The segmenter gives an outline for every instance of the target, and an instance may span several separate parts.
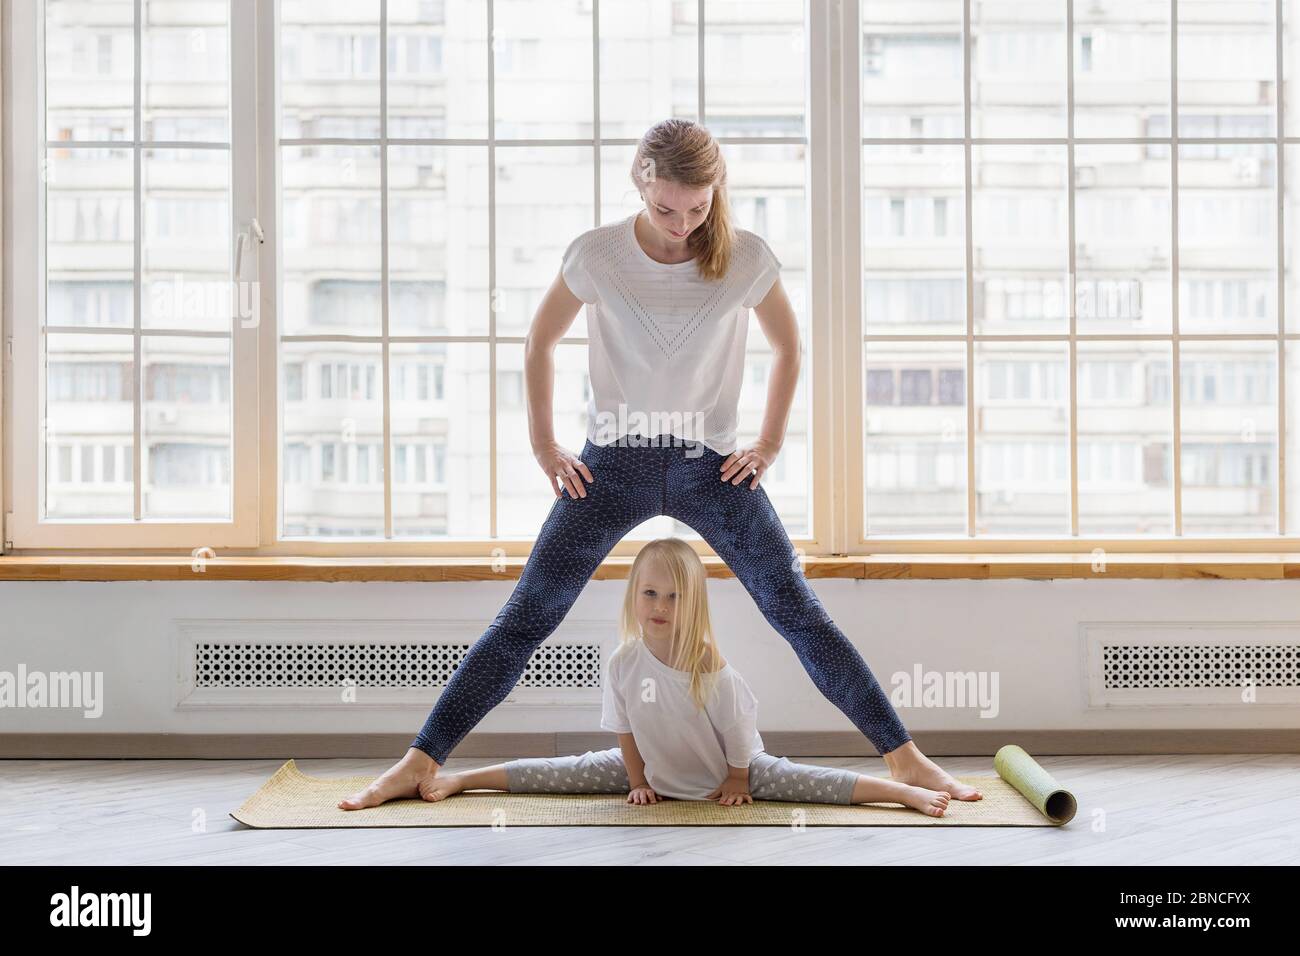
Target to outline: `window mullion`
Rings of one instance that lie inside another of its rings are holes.
[[[232,272],[231,290],[232,316],[228,334],[233,432],[231,439],[232,522],[237,539],[251,547],[267,540],[258,526],[261,461],[276,461],[275,457],[263,458],[260,448],[261,422],[258,405],[258,385],[254,371],[258,366],[258,345],[262,315],[261,284],[263,259],[253,221],[258,220],[257,191],[259,139],[257,125],[257,50],[249,43],[230,42],[230,113],[231,237],[244,243],[240,274]],[[229,12],[230,38],[256,36],[255,11],[250,4],[232,3]]]
[[[706,125],[705,63],[706,59],[705,28],[705,0],[697,0],[697,105],[698,121],[700,125]]]
[[[828,480],[821,485],[830,519],[829,554],[854,553],[860,549],[867,525],[865,450],[865,409],[862,401],[864,369],[862,207],[862,177],[861,44],[862,0],[844,6],[841,23],[829,22],[824,26],[834,55],[828,56],[823,95],[830,105],[826,134],[828,159],[839,166],[834,182],[842,184],[841,196],[823,190],[819,201],[831,227],[825,233],[835,238],[832,253],[828,258],[829,317],[827,321],[823,365],[814,369],[814,374],[830,384],[821,392],[829,407],[825,417],[834,427],[823,439]],[[829,67],[838,62],[838,73]]]
[[[497,336],[496,313],[498,305],[498,291],[496,283],[496,203],[495,62],[494,52],[495,40],[495,0],[486,0],[487,108],[488,264],[488,345],[489,441],[488,445],[489,503],[489,538],[494,541],[498,538],[497,463],[498,436],[497,429]]]
[[[1283,0],[1275,0],[1274,38],[1275,42],[1276,136],[1276,179],[1274,184],[1276,205],[1275,230],[1278,248],[1277,287],[1277,402],[1278,406],[1276,464],[1277,498],[1277,533],[1284,536],[1287,530],[1286,491],[1286,362],[1287,343],[1285,337],[1286,272],[1285,251],[1285,167],[1286,157],[1284,119],[1284,46],[1283,41],[1284,7]]]
[[[964,176],[963,199],[965,206],[965,248],[966,388],[966,438],[967,536],[975,538],[977,508],[975,454],[975,433],[974,280],[972,175],[971,116],[971,52],[973,48],[970,25],[970,0],[963,0],[962,51],[963,75],[963,134]]]
[[[831,187],[834,152],[837,147],[831,90],[835,82],[831,65],[831,12],[828,5],[818,9],[814,3],[808,14],[806,133],[809,137],[808,162],[808,240],[810,245],[807,263],[809,361],[812,369],[808,377],[812,419],[816,424],[809,435],[812,450],[807,459],[812,462],[809,535],[817,542],[817,552],[835,553],[839,539],[836,485],[839,480],[839,463],[835,455],[834,415],[828,391],[833,391],[833,361],[818,332],[823,315],[834,315],[833,300],[836,242],[828,217],[832,204],[825,197]]]
[[[379,148],[381,288],[381,375],[383,439],[385,462],[392,461],[392,430],[391,426],[390,365],[390,290],[388,234],[389,230],[387,98],[388,90],[387,50],[388,0],[379,0],[379,121],[380,139]],[[384,539],[391,540],[393,536],[393,500],[391,468],[384,467]]]
[[[258,273],[258,296],[262,319],[255,328],[253,341],[263,360],[258,363],[255,414],[259,425],[258,448],[258,471],[252,492],[258,501],[258,540],[263,549],[276,547],[281,533],[280,514],[283,494],[280,471],[283,422],[280,415],[280,253],[280,134],[279,3],[273,0],[255,5],[256,81],[252,94],[258,106],[249,122],[255,125],[255,180],[254,201],[257,196],[267,197],[267,202],[257,208],[258,219],[270,241],[255,247]],[[302,389],[310,389],[310,377],[304,368]],[[307,467],[312,468],[309,450]]]
[[[1066,287],[1068,315],[1068,402],[1069,508],[1070,534],[1076,538],[1079,534],[1078,440],[1078,356],[1077,352],[1076,231],[1074,94],[1074,27],[1073,20],[1074,0],[1066,0],[1067,84],[1066,116],[1067,120],[1067,166],[1066,170],[1067,196],[1067,241],[1068,271]]]
[[[4,533],[0,541],[0,554],[12,548],[36,522],[45,505],[47,456],[40,431],[45,421],[43,376],[38,373],[45,360],[44,336],[37,320],[18,322],[16,316],[44,316],[44,285],[36,277],[44,273],[46,231],[44,214],[48,152],[16,149],[5,142],[4,206],[14,222],[34,222],[36,234],[32,243],[4,243],[3,279],[10,308],[0,362],[0,384],[9,383],[13,404],[0,424],[0,436],[4,435],[6,424],[11,430],[12,461],[5,460],[0,447],[0,460],[12,474],[11,499],[6,498],[0,481]],[[40,79],[44,33],[42,8],[34,3],[8,6],[3,54],[8,72],[5,78],[4,103],[9,112],[7,136],[13,141],[45,142],[44,84]]]
[[[142,98],[141,94],[142,78],[143,0],[134,0],[133,77],[133,291],[133,385],[132,392],[133,414],[133,517],[138,522],[142,516],[143,460],[142,437],[142,398],[144,383],[142,359],[141,318],[143,293],[142,284],[142,238],[143,226],[142,163]]]
[[[1182,537],[1181,401],[1180,314],[1179,216],[1178,57],[1178,0],[1171,0],[1170,24],[1171,44],[1170,134],[1171,188],[1171,367],[1172,453],[1174,532],[1175,537]]]

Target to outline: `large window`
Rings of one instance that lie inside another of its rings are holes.
[[[980,548],[990,539],[1124,539],[1152,544],[1175,537],[1275,541],[1300,526],[1299,309],[1292,237],[1279,223],[1295,221],[1297,107],[1281,91],[1297,56],[1289,4],[1266,0],[1149,2],[1030,0],[864,1],[861,5],[862,462],[860,543],[881,549],[900,539],[963,539]]]
[[[236,266],[253,255],[234,243],[235,224],[252,220],[251,172],[256,158],[244,130],[251,128],[251,87],[233,79],[252,62],[252,48],[232,55],[232,38],[252,29],[251,6],[219,0],[46,0],[12,7],[10,59],[19,59],[7,91],[14,135],[7,155],[15,228],[5,242],[15,288],[8,331],[15,348],[13,405],[5,417],[14,435],[12,466],[14,497],[6,535],[19,546],[98,547],[255,545],[256,392],[232,385],[237,362],[255,369],[254,341],[240,332]]]
[[[525,555],[555,499],[530,447],[523,346],[530,321],[573,236],[640,208],[628,171],[639,135],[668,115],[702,120],[724,146],[736,224],[762,234],[779,256],[805,350],[783,452],[763,484],[796,544],[811,554],[890,550],[1275,548],[1300,536],[1300,304],[1293,290],[1300,117],[1284,84],[1298,58],[1291,0],[849,0],[839,6],[803,0],[35,0],[10,6],[6,53],[7,334],[10,338],[6,538],[12,548],[242,548],[265,554]],[[576,452],[583,446],[588,385],[586,309],[555,352],[556,438]],[[758,435],[773,358],[756,316],[750,319],[740,441]],[[649,536],[696,534],[666,515],[633,530],[615,553],[630,554]]]
[[[736,221],[765,235],[787,267],[786,277],[801,311],[807,137],[803,57],[804,5],[798,0],[763,4],[606,0],[600,3],[487,1],[446,3],[281,1],[279,21],[280,354],[285,383],[281,441],[301,465],[282,472],[283,539],[526,540],[536,533],[555,499],[529,443],[523,343],[533,312],[554,276],[564,248],[578,232],[633,213],[641,200],[629,177],[635,140],[659,116],[704,117],[727,151]],[[576,452],[585,440],[586,313],[557,350],[554,410],[557,439]],[[810,488],[806,463],[768,482],[792,534],[808,534]],[[807,461],[809,422],[803,387],[792,417],[787,452]],[[695,532],[665,515],[631,531],[630,539]],[[766,395],[762,388],[744,393],[742,428],[757,429]],[[749,340],[751,363],[761,370],[770,351],[756,321]]]

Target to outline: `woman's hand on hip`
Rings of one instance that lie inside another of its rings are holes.
[[[737,484],[751,477],[750,490],[755,489],[779,453],[779,446],[767,439],[760,438],[748,446],[739,447],[723,461],[720,467],[722,480]]]
[[[586,464],[578,457],[555,441],[548,441],[533,450],[539,464],[549,477],[556,497],[560,497],[562,493],[561,484],[568,489],[571,497],[586,497],[586,490],[582,480],[594,484],[594,479]]]

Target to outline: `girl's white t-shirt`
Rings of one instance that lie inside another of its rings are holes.
[[[762,236],[738,227],[728,275],[709,282],[698,277],[696,260],[669,264],[651,259],[635,237],[636,214],[582,233],[570,243],[562,258],[562,277],[572,293],[588,305],[589,372],[588,437],[596,445],[609,445],[627,433],[650,438],[662,434],[699,441],[724,456],[736,450],[739,396],[744,377],[749,310],[762,301],[778,277],[781,264]]]
[[[639,638],[616,649],[609,659],[603,684],[602,728],[615,733],[632,733],[645,765],[646,781],[656,793],[677,799],[707,799],[728,775],[729,767],[747,768],[753,757],[765,750],[756,726],[757,700],[745,680],[729,663],[721,669],[706,707],[700,711],[690,693],[690,674],[673,668],[656,658]]]

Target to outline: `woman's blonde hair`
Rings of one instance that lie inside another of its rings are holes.
[[[697,258],[697,271],[702,279],[719,280],[727,274],[736,238],[728,199],[726,163],[719,144],[704,126],[686,119],[671,118],[655,124],[640,139],[635,153],[631,174],[633,182],[643,197],[646,183],[667,181],[688,189],[712,188],[713,192],[712,205],[704,221],[689,236],[686,242]]]
[[[718,669],[707,670],[708,665],[721,659],[711,627],[707,595],[707,574],[699,557],[687,542],[674,536],[651,540],[641,548],[631,566],[619,625],[620,649],[643,637],[635,608],[641,574],[653,560],[661,561],[671,576],[677,597],[672,627],[672,640],[669,665],[690,674],[690,693],[699,708],[704,708],[718,679]]]

